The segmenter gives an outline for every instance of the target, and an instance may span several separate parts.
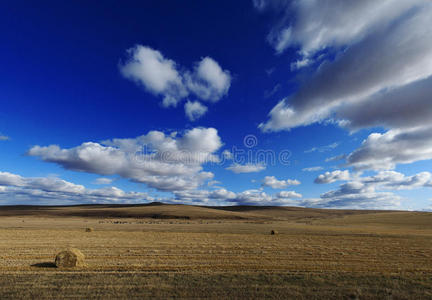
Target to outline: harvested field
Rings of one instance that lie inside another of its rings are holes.
[[[338,211],[280,208],[228,211],[221,209],[180,206],[160,205],[148,206],[153,214],[172,214],[172,218],[148,218],[145,205],[137,208],[143,215],[131,219],[130,214],[138,214],[135,207],[118,208],[126,217],[111,217],[116,208],[94,207],[29,208],[34,213],[28,214],[25,209],[3,208],[1,212],[0,229],[0,298],[60,298],[65,295],[80,298],[114,297],[119,298],[183,298],[200,297],[321,299],[326,298],[348,298],[431,299],[432,292],[432,214],[409,212]],[[53,263],[56,253],[69,248],[79,248],[86,257],[86,266],[67,270],[57,269]],[[85,232],[85,228],[95,228],[91,234]],[[101,212],[105,210],[109,211],[106,217]],[[269,234],[273,229],[278,235]],[[211,211],[217,212],[211,219]],[[181,215],[190,218],[176,218]],[[15,215],[10,212],[21,211]],[[227,218],[220,217],[226,213]]]

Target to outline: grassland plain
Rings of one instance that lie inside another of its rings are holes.
[[[150,298],[209,298],[360,299],[432,299],[432,214],[416,212],[391,212],[305,209],[301,208],[243,207],[212,208],[178,205],[145,205],[139,206],[18,207],[4,207],[0,209],[0,299],[28,298],[39,299],[78,298],[82,299],[103,298],[135,299]],[[70,269],[58,269],[53,266],[55,254],[69,247],[79,248],[86,256],[86,267]],[[278,235],[270,235],[270,230],[276,230]],[[95,229],[91,232],[85,232],[88,227]]]

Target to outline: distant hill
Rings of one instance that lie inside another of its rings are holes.
[[[218,207],[166,204],[155,202],[155,203],[131,205],[88,205],[66,206],[0,206],[0,216],[48,216],[56,217],[60,216],[102,218],[143,218],[166,219],[210,219],[241,220],[291,220],[295,221],[304,220],[314,220],[344,217],[355,215],[373,215],[390,213],[389,211],[355,210],[316,209],[312,208],[257,206],[236,206]]]

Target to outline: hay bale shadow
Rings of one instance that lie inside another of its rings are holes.
[[[56,265],[52,262],[41,262],[43,263],[38,263],[30,265],[33,267],[42,268],[56,268]]]

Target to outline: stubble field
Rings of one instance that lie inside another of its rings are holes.
[[[0,298],[53,298],[124,298],[231,298],[360,299],[432,299],[432,214],[415,212],[336,211],[293,208],[266,208],[240,207],[220,209],[178,205],[114,206],[44,207],[4,207],[0,209]],[[57,269],[53,263],[56,252],[72,247],[80,249],[86,257],[86,267],[70,269]],[[270,235],[270,230],[277,230],[277,235]],[[85,228],[93,228],[92,232],[86,232]]]

